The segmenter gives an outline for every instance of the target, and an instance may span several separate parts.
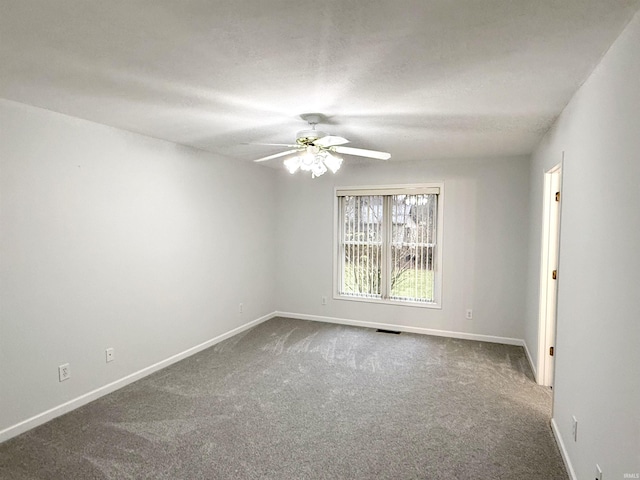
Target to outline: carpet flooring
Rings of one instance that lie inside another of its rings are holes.
[[[535,383],[521,347],[403,333],[397,336],[368,329],[281,318],[277,317],[0,445],[0,479],[402,479],[551,480],[568,478],[549,425],[551,398],[549,391]]]

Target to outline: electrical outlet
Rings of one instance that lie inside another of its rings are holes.
[[[70,378],[70,367],[69,363],[68,363],[61,365],[58,367],[59,371],[59,381],[61,382],[66,380]]]
[[[473,317],[473,313],[472,309],[467,309],[465,313],[465,317],[466,319],[471,320]]]
[[[596,475],[595,480],[603,480],[603,473],[601,469],[597,463],[596,466]]]
[[[576,441],[577,443],[577,432],[578,422],[576,417],[574,416],[572,416],[572,435],[575,443]]]
[[[107,363],[112,361],[115,360],[115,353],[114,348],[111,347],[106,349],[106,361]]]
[[[321,303],[322,305],[326,305],[327,303],[327,298],[326,296],[322,296],[321,299]]]
[[[240,303],[239,306],[239,313],[242,314],[243,312],[243,303]]]

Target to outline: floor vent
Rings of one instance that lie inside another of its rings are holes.
[[[375,331],[380,333],[395,334],[399,334],[402,332],[398,331],[388,330],[382,329],[378,329]]]

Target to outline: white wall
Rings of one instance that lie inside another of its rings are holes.
[[[275,171],[252,165],[238,165],[210,154],[20,104],[0,100],[0,253],[0,290],[1,306],[0,339],[0,430],[169,357],[275,310],[273,272],[275,268]],[[57,366],[69,361],[73,377],[59,384]],[[105,364],[105,347],[115,347],[116,361]],[[238,303],[244,302],[244,314],[238,314]]]
[[[625,473],[640,473],[640,227],[640,15],[638,13],[587,81],[577,93],[534,154],[531,169],[531,220],[529,274],[526,339],[532,353],[536,352],[538,311],[537,305],[542,197],[542,172],[558,162],[565,151],[562,213],[555,385],[554,421],[577,479],[595,478],[595,463],[602,467],[605,479],[622,479]],[[572,440],[572,414],[578,418],[578,442]]]
[[[349,165],[349,159],[337,175],[327,174],[313,181],[309,175],[281,173],[278,184],[279,226],[278,238],[279,248],[279,308],[286,312],[450,331],[523,339],[528,222],[527,224],[529,168],[528,158],[513,158],[433,161],[422,163],[383,163],[373,160],[365,165]],[[332,299],[333,264],[334,186],[377,185],[444,181],[443,297],[441,310],[416,307],[375,304]],[[473,308],[474,320],[465,320],[465,308]],[[328,296],[328,305],[321,305],[321,296]]]

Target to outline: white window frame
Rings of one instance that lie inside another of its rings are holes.
[[[339,187],[334,188],[334,226],[333,257],[334,263],[333,274],[333,299],[338,300],[397,305],[425,308],[442,309],[442,279],[443,265],[442,261],[444,230],[444,182],[431,183],[396,185]],[[360,297],[340,294],[340,287],[342,283],[342,268],[340,243],[343,236],[339,197],[347,195],[383,195],[400,194],[413,195],[428,192],[438,189],[436,242],[434,264],[434,302],[428,302],[401,300],[382,298]]]

